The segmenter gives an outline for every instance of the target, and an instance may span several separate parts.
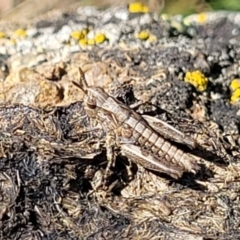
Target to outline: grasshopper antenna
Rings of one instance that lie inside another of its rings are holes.
[[[81,68],[82,67],[79,67],[79,71],[80,77],[79,76],[80,82],[81,83],[76,83],[78,82],[72,81],[72,82],[75,86],[79,88],[86,94],[87,92],[87,90],[89,87],[86,80],[85,75]]]

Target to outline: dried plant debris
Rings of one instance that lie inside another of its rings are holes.
[[[216,125],[210,126],[192,120],[186,115],[180,119],[177,115],[173,115],[155,110],[155,115],[190,135],[195,136],[201,146],[198,160],[201,165],[201,169],[197,175],[187,174],[177,181],[163,175],[146,170],[139,166],[133,165],[131,170],[133,178],[128,178],[128,161],[119,155],[115,166],[110,170],[114,173],[109,181],[107,189],[101,185],[107,162],[104,147],[104,130],[99,128],[88,129],[96,124],[87,117],[81,101],[66,107],[59,107],[48,110],[39,110],[20,105],[5,106],[0,108],[1,130],[0,192],[1,200],[0,213],[1,239],[21,238],[42,239],[97,239],[101,238],[110,239],[115,238],[140,239],[207,239],[239,239],[238,233],[240,214],[238,190],[240,186],[239,181],[240,164],[235,150],[227,143]],[[130,93],[128,87],[119,94],[123,99],[127,99],[123,92]],[[201,156],[203,150],[207,153]]]

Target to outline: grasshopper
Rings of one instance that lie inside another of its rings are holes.
[[[83,71],[79,68],[81,84],[74,82],[72,83],[81,89],[85,92],[84,103],[85,110],[88,116],[97,120],[106,132],[106,145],[108,164],[106,172],[112,167],[116,157],[116,147],[120,150],[121,154],[126,157],[131,161],[142,166],[147,169],[167,174],[173,178],[177,179],[181,177],[184,172],[191,172],[196,173],[198,166],[192,156],[175,145],[174,142],[186,145],[190,148],[196,148],[197,144],[195,140],[165,122],[153,117],[139,114],[129,107],[125,105],[107,93],[101,87],[89,87],[85,78]]]

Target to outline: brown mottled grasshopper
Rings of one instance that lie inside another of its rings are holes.
[[[81,85],[75,82],[72,82],[79,87],[85,92],[84,104],[87,115],[91,118],[96,118],[97,120],[103,127],[106,132],[107,157],[109,161],[106,172],[109,170],[116,156],[114,149],[114,145],[120,149],[122,155],[126,156],[129,160],[141,165],[145,168],[167,174],[176,179],[180,178],[184,172],[195,172],[198,170],[198,166],[192,157],[175,145],[173,142],[181,143],[191,148],[196,148],[196,143],[194,139],[188,136],[166,123],[156,118],[145,115],[140,115],[133,110],[105,92],[101,87],[90,87],[88,86],[84,75],[81,69],[79,69],[81,76]]]

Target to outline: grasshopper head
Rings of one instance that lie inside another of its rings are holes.
[[[88,107],[89,109],[93,109],[101,107],[107,99],[108,97],[108,95],[102,88],[98,87],[89,87],[85,78],[85,76],[81,68],[79,68],[80,78],[80,84],[74,81],[73,80],[73,84],[82,90],[85,94],[84,102],[87,108]]]
[[[79,68],[80,73],[81,77],[81,85],[75,82],[72,83],[84,91],[85,95],[84,102],[86,112],[89,117],[96,117],[96,116],[103,121],[105,121],[109,122],[109,128],[112,124],[111,128],[116,128],[120,125],[128,118],[129,114],[129,109],[120,102],[109,95],[102,88],[98,87],[89,87],[87,83],[83,73],[81,69]]]

